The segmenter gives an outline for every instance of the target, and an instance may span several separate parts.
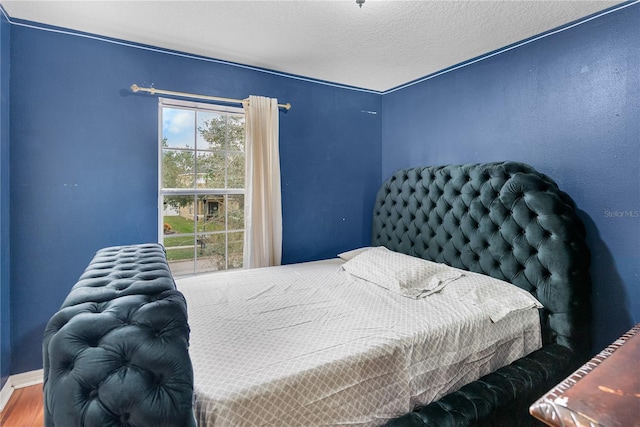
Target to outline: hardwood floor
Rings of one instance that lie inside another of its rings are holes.
[[[14,390],[9,401],[2,412],[0,412],[0,426],[5,427],[42,427],[44,423],[42,384],[35,385]]]

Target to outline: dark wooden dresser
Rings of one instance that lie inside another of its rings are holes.
[[[530,413],[536,418],[551,426],[566,427],[640,427],[640,323],[614,342],[533,404],[530,408]]]

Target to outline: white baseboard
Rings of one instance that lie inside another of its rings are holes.
[[[9,377],[9,381],[11,381],[13,388],[17,389],[37,384],[43,383],[43,369],[36,370],[27,372],[13,375]]]
[[[10,398],[13,391],[13,387],[11,385],[11,379],[9,378],[5,383],[5,384],[0,391],[0,412],[2,411],[8,402]]]
[[[43,369],[31,371],[10,376],[0,392],[0,411],[2,411],[8,402],[13,392],[13,390],[38,384],[43,383]]]

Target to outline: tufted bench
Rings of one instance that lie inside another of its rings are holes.
[[[157,243],[106,248],[98,251],[57,312],[46,325],[43,346],[45,426],[71,427],[76,426],[126,426],[130,427],[151,426],[196,426],[192,408],[193,386],[193,373],[188,351],[189,337],[186,301],[176,288],[167,264],[163,247]]]

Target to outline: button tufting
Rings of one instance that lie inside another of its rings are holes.
[[[155,386],[159,387],[163,385],[164,385],[164,378],[162,374],[159,374],[155,376],[154,381]]]
[[[541,302],[549,302],[549,295],[553,295],[553,309],[548,310],[551,317],[558,308],[556,301],[562,300],[562,310],[573,313],[580,311],[574,300],[567,302],[566,298],[581,294],[580,288],[586,280],[581,276],[578,284],[567,284],[569,290],[578,290],[561,296],[555,292],[555,274],[540,264],[539,254],[549,250],[549,239],[554,239],[554,249],[558,235],[565,235],[567,229],[573,231],[576,223],[573,210],[565,195],[558,196],[557,186],[546,183],[547,179],[525,165],[509,163],[494,165],[473,165],[437,167],[424,167],[394,174],[391,189],[385,188],[379,195],[376,211],[384,212],[388,219],[392,200],[400,194],[407,195],[407,187],[425,189],[416,193],[408,212],[395,205],[392,217],[409,218],[416,222],[413,234],[403,235],[398,231],[390,237],[385,235],[385,241],[423,257],[427,259],[442,257],[442,245],[445,249],[448,262],[461,262],[460,257],[476,271],[495,276],[503,276],[502,269],[520,283],[514,283],[526,290],[538,288]],[[477,390],[463,390],[455,395],[459,400],[439,401],[427,407],[438,407],[440,412],[456,412],[473,424],[477,416],[475,409],[466,414],[466,406],[475,407],[476,402],[485,400],[477,398]],[[482,394],[496,393],[502,382],[518,385],[522,382],[511,367],[499,374],[502,379],[484,379],[475,385],[482,384]],[[530,208],[537,204],[543,204],[556,212],[569,212],[561,221],[563,229],[557,228],[555,224]],[[543,341],[557,342],[556,336],[568,344],[574,344],[575,338],[557,334],[547,322],[543,322]],[[374,232],[376,243],[381,244],[384,227],[390,227],[395,220],[386,219],[389,224],[377,224],[374,218]],[[509,194],[521,201],[514,205],[512,200],[505,205],[503,187],[507,181],[514,191]],[[575,233],[578,248],[584,248],[583,236],[584,230],[578,229]],[[518,367],[524,374],[524,381],[529,381],[527,364]],[[573,255],[572,266],[578,261],[585,262],[581,255]],[[433,417],[424,415],[425,424],[432,421]],[[457,236],[456,242],[447,240],[451,234]],[[444,224],[449,233],[443,233],[443,218],[448,219]],[[453,210],[460,221],[449,217]],[[464,182],[473,184],[463,184],[462,191],[455,186]],[[424,211],[416,217],[416,206]],[[474,216],[468,220],[458,214]],[[429,410],[420,409],[421,417]],[[554,258],[554,264],[565,262]],[[486,398],[490,403],[499,400]],[[525,236],[520,239],[511,240],[517,236]],[[507,235],[511,243],[504,242]],[[384,198],[384,192],[392,196]],[[403,177],[411,182],[402,182]],[[462,199],[454,199],[462,194]],[[419,237],[419,244],[414,241]]]

